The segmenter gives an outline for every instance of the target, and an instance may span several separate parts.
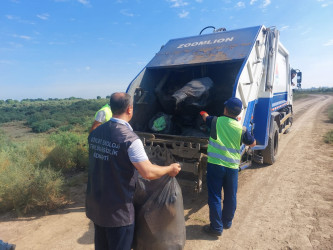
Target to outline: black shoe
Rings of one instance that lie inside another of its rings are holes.
[[[203,227],[203,231],[208,234],[215,236],[221,236],[222,234],[222,232],[219,232],[214,230],[209,226],[211,225],[206,225]]]
[[[224,227],[222,228],[226,230],[231,228],[231,225],[227,226],[222,226]]]

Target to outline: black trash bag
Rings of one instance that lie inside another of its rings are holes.
[[[183,130],[181,134],[182,136],[186,136],[197,137],[206,138],[208,137],[207,133],[204,132],[204,131],[194,128],[190,128],[187,127],[183,128]]]
[[[162,87],[158,87],[155,89],[155,93],[159,102],[160,103],[162,107],[164,112],[168,114],[173,114],[175,110],[175,98],[172,97],[173,94],[183,86],[179,86],[179,84],[171,82]]]
[[[199,113],[194,121],[193,120],[192,126],[183,126],[180,134],[183,136],[199,137],[204,138],[208,138],[210,135],[210,129],[211,128],[207,127],[206,122],[205,122],[200,114]]]
[[[183,105],[188,105],[202,107],[206,106],[207,104],[208,99],[209,95],[209,91],[213,85],[213,82],[209,77],[206,77],[202,78],[194,79],[186,84],[180,89],[175,92],[171,97],[175,98],[175,102],[176,110],[179,106],[179,104],[183,103]]]
[[[150,181],[146,180],[139,176],[134,197],[135,215],[135,230],[133,244],[133,250],[180,250],[184,248],[186,236],[183,201],[181,189],[175,177],[171,177],[167,175],[159,179]]]
[[[177,109],[183,114],[187,113],[191,109],[190,113],[194,113],[201,109],[209,104],[209,94],[210,90],[213,86],[213,81],[209,77],[205,77],[201,78],[194,79],[184,85],[182,82],[176,82],[172,80],[163,86],[156,87],[155,92],[158,100],[162,107],[164,112],[168,114],[174,114]]]
[[[182,126],[190,126],[194,127],[195,122],[196,118],[201,110],[205,110],[208,105],[209,105],[211,100],[210,95],[210,91],[213,85],[213,83],[211,79],[207,77],[195,79],[191,81],[184,86],[173,94],[172,96],[175,100],[175,119],[181,121]]]

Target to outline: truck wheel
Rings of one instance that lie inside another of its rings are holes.
[[[285,134],[289,133],[293,122],[293,117],[290,117],[290,119],[289,117],[287,121],[289,121],[285,124],[289,125],[290,123],[290,127],[286,130],[285,130],[284,134]]]
[[[275,162],[277,153],[278,151],[278,147],[279,133],[278,126],[276,122],[274,122],[273,129],[272,133],[269,138],[267,147],[262,151],[263,161],[263,163],[271,165],[272,164]]]

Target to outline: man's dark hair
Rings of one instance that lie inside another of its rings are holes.
[[[240,113],[240,112],[233,110],[232,110],[227,107],[226,108],[228,113],[231,117],[236,118]]]
[[[132,99],[130,95],[126,93],[118,92],[117,93],[113,93],[110,98],[110,104],[111,110],[113,114],[118,115],[125,113],[129,105],[132,105]]]
[[[224,104],[227,111],[230,116],[235,118],[241,113],[242,109],[242,101],[239,99],[235,97],[232,97],[228,99]]]

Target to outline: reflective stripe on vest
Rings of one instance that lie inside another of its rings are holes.
[[[221,160],[224,161],[235,164],[238,164],[239,166],[240,160],[238,160],[226,157],[226,156],[221,155],[217,153],[208,152],[207,156],[208,155],[210,157],[216,158]]]
[[[104,105],[101,109],[96,112],[95,117],[96,119],[96,117],[98,113],[98,112],[103,111],[104,111],[105,117],[105,121],[102,123],[109,121],[112,117],[112,112],[110,107],[109,104],[105,104],[107,105]]]
[[[210,141],[210,144],[214,147],[224,151],[227,151],[231,153],[236,153],[240,154],[240,150],[232,148],[228,148],[224,146],[220,145],[217,143],[213,141]]]
[[[217,119],[216,126],[216,132],[217,136],[216,140],[210,137],[207,152],[208,158],[208,162],[214,164],[224,166],[230,168],[238,169],[240,161],[240,150],[242,131],[242,127],[237,121],[233,119],[228,117],[222,116]]]

